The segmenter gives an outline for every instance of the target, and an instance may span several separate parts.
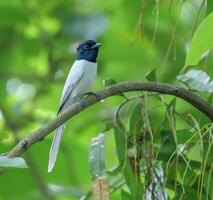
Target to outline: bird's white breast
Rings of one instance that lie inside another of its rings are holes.
[[[91,90],[92,85],[96,78],[97,74],[97,63],[90,62],[86,60],[78,60],[74,62],[73,68],[76,68],[72,70],[77,72],[75,73],[83,72],[82,78],[81,79],[78,83],[74,89],[72,93],[72,97],[76,96],[81,97],[87,92],[90,92]]]

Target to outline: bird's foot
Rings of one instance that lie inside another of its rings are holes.
[[[85,107],[86,105],[83,99],[77,96],[73,97],[75,98],[77,102],[78,102],[83,106]]]
[[[85,97],[90,96],[96,96],[94,97],[99,98],[99,95],[96,93],[92,92],[88,92],[84,94]]]

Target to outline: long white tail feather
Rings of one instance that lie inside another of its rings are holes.
[[[51,172],[55,164],[57,157],[59,149],[62,136],[65,126],[65,124],[64,124],[60,126],[57,130],[53,140],[49,154],[48,172]]]

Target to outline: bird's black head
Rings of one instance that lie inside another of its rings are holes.
[[[99,48],[101,44],[102,43],[96,43],[95,41],[91,40],[87,40],[80,43],[80,44],[77,48],[77,60],[87,60],[91,62],[96,62],[97,57]]]

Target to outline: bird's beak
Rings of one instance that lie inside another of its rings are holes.
[[[99,48],[102,44],[101,43],[97,43],[90,48],[92,49]]]

